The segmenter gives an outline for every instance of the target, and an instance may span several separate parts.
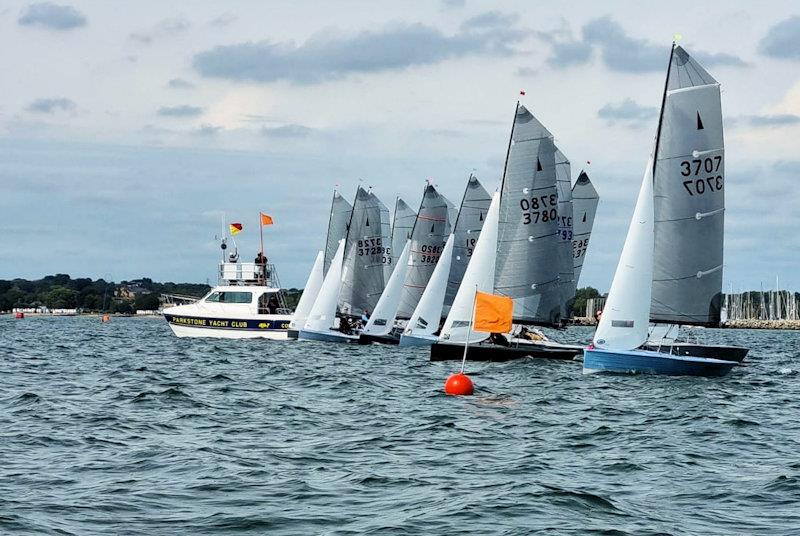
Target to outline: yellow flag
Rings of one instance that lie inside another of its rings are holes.
[[[507,333],[511,331],[512,324],[513,301],[511,298],[477,291],[475,299],[475,312],[473,326],[474,331],[494,333]]]

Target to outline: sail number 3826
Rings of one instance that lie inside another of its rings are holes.
[[[690,196],[701,195],[707,192],[713,192],[723,190],[724,182],[722,174],[718,174],[722,160],[722,155],[717,155],[712,158],[698,159],[682,161],[680,164],[681,168],[681,175],[685,177],[692,177],[682,182],[684,187]],[[711,174],[703,178],[698,176],[702,175]]]

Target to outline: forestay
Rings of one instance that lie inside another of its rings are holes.
[[[400,304],[397,314],[398,318],[410,318],[419,301],[440,257],[447,237],[451,232],[450,212],[452,205],[448,200],[437,191],[433,185],[428,184],[425,189],[423,197],[411,235],[411,250],[408,269],[402,292]]]
[[[719,83],[679,46],[673,49],[659,134],[654,186],[655,233],[654,268],[650,317],[653,322],[685,324],[718,325],[720,318],[723,258],[724,210],[724,146]]]
[[[456,220],[453,231],[454,241],[445,297],[443,302],[446,310],[452,304],[480,234],[492,198],[475,176],[470,175]],[[445,258],[444,253],[439,262],[441,263]]]
[[[352,205],[346,200],[336,191],[334,191],[331,207],[325,250],[323,273],[326,274],[337,249],[340,240],[345,239],[347,234],[347,229],[351,215],[352,209]]]
[[[514,320],[520,323],[557,324],[561,316],[561,296],[558,283],[559,265],[557,260],[558,240],[558,196],[556,187],[555,150],[552,135],[524,106],[518,105],[512,132],[512,141],[506,163],[499,212],[499,230],[495,292],[514,298]]]
[[[373,310],[385,286],[384,267],[386,260],[386,244],[388,243],[389,225],[388,209],[375,195],[359,186],[355,199],[346,240],[340,304],[344,314],[359,316],[365,312]]]

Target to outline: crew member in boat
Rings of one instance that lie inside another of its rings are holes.
[[[256,266],[256,270],[258,279],[262,282],[269,279],[269,275],[266,270],[267,261],[267,257],[263,253],[263,251],[259,251],[255,258],[254,262]]]
[[[541,341],[545,338],[536,330],[529,330],[524,326],[520,329],[519,338],[534,341]]]
[[[276,297],[275,294],[272,294],[269,299],[267,305],[267,309],[269,314],[277,314],[278,310],[280,306]]]
[[[352,326],[348,317],[343,315],[340,319],[339,331],[344,334],[348,335],[352,333]]]
[[[238,263],[239,257],[238,250],[233,250],[229,255],[229,262],[232,263]]]
[[[507,347],[511,345],[504,335],[500,333],[491,333],[489,339],[491,343]]]
[[[361,316],[361,320],[364,325],[366,325],[370,318],[369,311],[365,309],[362,314]]]

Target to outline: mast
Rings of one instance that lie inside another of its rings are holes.
[[[659,120],[657,128],[657,132],[653,157],[653,180],[655,180],[656,171],[656,167],[658,159],[658,152],[661,135],[661,131],[665,108],[666,100],[670,77],[673,57],[676,43],[673,41],[670,52],[667,72],[665,82],[660,111]]]
[[[514,117],[512,123],[512,128],[509,137],[507,148],[507,152],[505,161],[504,166],[503,176],[501,180],[500,191],[502,198],[502,192],[507,172],[510,153],[511,146],[512,144],[514,131],[516,126],[516,119],[520,103],[518,99],[516,103]]]

